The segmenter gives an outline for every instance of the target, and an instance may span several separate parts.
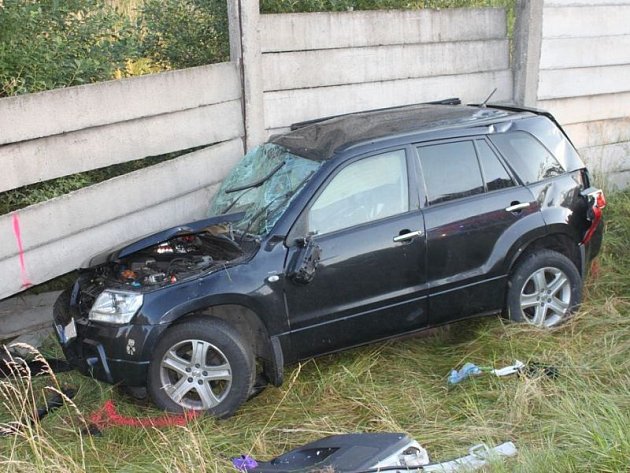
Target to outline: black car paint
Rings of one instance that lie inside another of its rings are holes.
[[[563,235],[577,246],[586,228],[586,207],[572,173],[584,167],[572,148],[560,149],[560,132],[547,132],[543,142],[549,149],[554,148],[568,173],[526,186],[522,185],[428,207],[422,205],[423,189],[418,183],[414,146],[431,140],[482,136],[511,129],[541,133],[541,118],[526,113],[522,116],[502,117],[481,126],[458,125],[349,144],[335,152],[304,187],[269,234],[243,260],[224,269],[144,292],[144,304],[129,325],[117,326],[87,321],[87,314],[77,314],[77,289],[68,305],[56,308],[55,323],[63,326],[72,316],[77,324],[77,338],[62,348],[81,370],[100,379],[132,385],[144,386],[153,348],[166,329],[191,314],[219,305],[237,305],[249,309],[266,333],[266,351],[281,374],[282,364],[367,343],[482,313],[499,312],[503,307],[507,277],[516,259],[528,245],[552,235]],[[321,248],[321,259],[313,280],[305,285],[286,278],[287,267],[299,247],[294,241],[305,236],[297,231],[300,214],[334,172],[352,161],[386,149],[406,149],[411,201],[409,212],[312,239]],[[197,231],[218,219],[210,219],[173,229],[92,259],[92,264],[102,264],[181,232]],[[579,247],[579,267],[584,273],[587,260],[600,249],[601,227],[591,248]],[[402,244],[391,241],[394,236],[420,228],[425,234]],[[530,207],[514,213],[504,210],[515,202],[530,202]],[[136,340],[133,354],[127,348],[130,339]],[[474,252],[461,252],[462,248],[474,248]]]

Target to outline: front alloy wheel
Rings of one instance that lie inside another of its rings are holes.
[[[181,412],[185,410],[194,410],[207,412],[217,417],[226,417],[234,413],[239,406],[247,399],[253,384],[255,367],[252,349],[238,331],[223,320],[207,317],[188,320],[169,328],[154,350],[148,377],[148,391],[157,406],[170,412]]]
[[[210,343],[203,340],[193,339],[191,340],[184,340],[174,345],[164,354],[160,366],[160,379],[166,393],[174,402],[186,409],[205,410],[215,407],[225,399],[230,390],[232,382],[232,370],[229,361],[220,349]]]
[[[580,303],[581,297],[582,280],[578,271],[572,261],[562,254],[549,250],[539,250],[528,257],[518,264],[511,277],[507,298],[507,304],[510,319],[517,322],[525,322],[539,327],[548,328],[556,326],[565,321]]]

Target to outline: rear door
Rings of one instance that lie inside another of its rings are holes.
[[[538,207],[530,191],[518,183],[484,137],[478,137],[425,144],[417,147],[420,180],[424,183],[424,213],[427,236],[427,268],[430,291],[429,308],[432,324],[442,323],[475,314],[499,310],[503,307],[506,278],[503,267],[503,259],[514,239],[505,237],[510,228],[516,228],[520,220],[537,211]]]

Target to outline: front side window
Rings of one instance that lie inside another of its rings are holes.
[[[367,158],[351,163],[336,174],[317,198],[307,213],[307,231],[316,234],[324,234],[408,211],[408,184],[405,151],[399,150]]]
[[[533,183],[548,178],[563,174],[564,170],[560,164],[555,158],[544,146],[528,133],[520,131],[490,135],[489,138],[495,145],[521,178],[525,184]]]
[[[474,145],[472,141],[462,141],[418,147],[418,154],[425,183],[427,196],[427,204],[435,204],[473,195],[484,192],[484,185],[481,172]]]

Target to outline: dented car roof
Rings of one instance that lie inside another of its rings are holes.
[[[271,138],[270,142],[277,144],[300,156],[319,161],[331,159],[338,151],[366,142],[382,138],[463,126],[476,126],[512,118],[517,115],[530,116],[530,112],[504,110],[476,106],[422,104],[405,107],[349,114],[313,123]]]

